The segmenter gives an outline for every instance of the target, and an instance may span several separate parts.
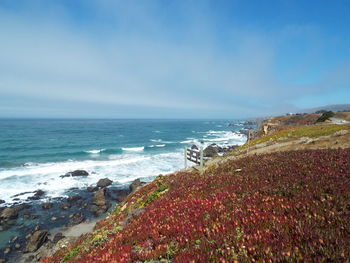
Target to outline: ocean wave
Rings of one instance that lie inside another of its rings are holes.
[[[95,184],[99,179],[107,177],[119,184],[128,184],[133,180],[141,177],[145,180],[150,180],[159,174],[163,174],[175,171],[182,168],[183,164],[183,152],[176,151],[171,153],[147,155],[123,154],[114,156],[114,159],[100,160],[69,161],[53,163],[34,163],[30,165],[4,170],[0,170],[0,198],[9,203],[14,201],[9,197],[22,192],[33,191],[40,189],[45,191],[47,197],[57,197],[65,195],[65,191],[73,187],[83,188]],[[89,176],[83,177],[68,177],[62,178],[59,176],[71,171],[82,169],[89,172]],[[20,196],[21,200],[25,200],[28,196]]]
[[[179,142],[182,144],[186,144],[193,143],[196,141],[193,139],[189,140],[187,140]]]
[[[152,148],[159,147],[157,148],[161,147],[165,147],[167,145],[165,144],[159,144],[155,145],[151,145],[147,147]]]
[[[92,154],[97,154],[102,152],[106,150],[104,149],[100,149],[98,150],[89,150],[84,152]]]
[[[117,149],[106,149],[101,152],[101,153],[106,154],[119,154],[123,152],[124,151],[120,148],[115,148]]]
[[[141,147],[123,147],[122,149],[123,151],[127,151],[136,152],[143,151],[145,147],[143,146]]]
[[[150,139],[151,142],[161,142],[163,140],[161,139]]]
[[[209,131],[208,133],[208,137],[203,139],[206,144],[210,143],[225,144],[233,144],[240,145],[244,144],[246,140],[246,136],[237,132],[227,131]]]

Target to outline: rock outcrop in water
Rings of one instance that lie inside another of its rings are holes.
[[[15,208],[8,207],[3,210],[2,211],[0,215],[0,219],[6,221],[12,219],[16,219],[18,216],[18,210]]]
[[[38,200],[42,198],[45,194],[45,192],[41,190],[37,190],[33,192],[36,193],[32,196],[27,198],[29,200]]]
[[[112,184],[114,182],[108,178],[102,178],[104,179],[100,179],[97,183],[97,186],[102,188],[105,187],[106,187]]]
[[[92,201],[90,207],[90,212],[96,215],[102,214],[106,212],[111,205],[110,202],[107,201],[105,197],[105,188],[101,188],[103,189],[100,189],[95,193]]]
[[[46,230],[36,230],[31,236],[26,246],[25,251],[26,252],[34,252],[37,250],[47,241],[48,237],[48,231]]]
[[[71,226],[79,224],[85,221],[85,218],[82,213],[73,213],[75,214],[71,214],[69,217],[70,220],[68,226]]]
[[[62,178],[67,177],[85,176],[87,176],[90,174],[87,171],[83,170],[74,170],[76,171],[69,172],[64,175],[59,176]]]
[[[238,147],[237,145],[232,145],[224,147],[222,147],[214,143],[205,148],[203,152],[203,156],[206,157],[213,157],[219,154],[220,153],[226,153]]]
[[[139,178],[135,180],[130,184],[129,188],[131,192],[133,192],[143,185],[145,184],[145,182],[141,182],[141,181]]]

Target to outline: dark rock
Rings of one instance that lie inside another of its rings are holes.
[[[88,186],[86,190],[89,192],[93,192],[98,190],[98,189],[97,185],[96,187],[92,186],[89,186],[89,188]]]
[[[105,188],[102,188],[95,193],[92,201],[90,207],[90,212],[96,215],[98,215],[106,212],[111,205],[105,198]]]
[[[79,208],[83,207],[85,203],[84,204],[83,200],[80,200],[75,203],[76,207],[80,207]]]
[[[83,170],[76,170],[72,172],[71,171],[71,176],[88,176],[89,174],[87,171]]]
[[[22,215],[23,218],[29,219],[30,217],[31,216],[29,211],[25,211]]]
[[[130,191],[126,189],[107,189],[107,193],[109,197],[110,198],[119,202],[121,202],[129,195]]]
[[[85,221],[85,217],[80,213],[74,213],[69,216],[70,220],[68,225],[71,226],[79,224]]]
[[[239,130],[239,133],[244,135],[247,136],[249,136],[247,135],[251,132],[250,131],[249,129],[243,129]]]
[[[36,192],[35,190],[35,195],[39,196],[43,196],[45,193],[45,192],[41,190],[37,190]]]
[[[192,151],[193,150],[199,150],[198,146],[194,144],[191,146]]]
[[[140,187],[145,184],[145,182],[141,182],[140,179],[138,179],[134,180],[130,185],[129,188],[131,192],[133,192]]]
[[[65,173],[67,174],[59,176],[61,177],[61,178],[73,176],[73,177],[78,176],[87,176],[90,174],[87,171],[83,170],[74,170],[76,171]]]
[[[68,202],[71,203],[81,199],[83,198],[79,195],[74,195],[76,196],[72,196],[67,199]]]
[[[71,208],[71,204],[67,203],[62,204],[60,207],[62,210],[67,210]]]
[[[38,200],[42,198],[45,193],[45,192],[41,190],[37,190],[33,192],[35,193],[34,196],[29,197],[26,199],[31,200]]]
[[[29,192],[24,192],[11,196],[11,198],[17,197],[22,195],[30,193],[35,193],[33,192],[27,191]]]
[[[31,205],[27,204],[19,204],[21,205],[17,205],[12,208],[14,208],[18,211],[21,211],[22,210],[31,208]]]
[[[52,243],[56,243],[60,240],[66,237],[61,233],[56,233],[55,236],[54,236],[52,241],[54,242]]]
[[[103,188],[101,187],[105,187],[111,185],[113,181],[107,178],[103,178],[105,179],[101,179],[97,182],[97,186]]]
[[[35,254],[35,257],[34,262],[40,262],[41,260],[42,259],[47,257],[51,255],[53,255],[52,254],[54,247],[55,244],[52,241],[48,240],[47,241]]]
[[[5,201],[1,199],[0,200],[0,204],[6,203],[5,202]]]
[[[258,123],[254,121],[246,121],[242,124],[245,125],[251,125],[249,126],[253,125],[256,125]]]
[[[137,208],[135,209],[130,211],[125,219],[122,223],[123,226],[125,226],[134,218],[145,212],[145,208]]]
[[[27,200],[39,200],[40,198],[40,196],[33,195],[35,196],[28,197]]]
[[[236,145],[232,145],[227,147],[226,147],[222,149],[222,152],[226,153],[231,151],[240,146]]]
[[[37,260],[36,260],[34,255],[30,255],[26,258],[25,263],[31,263],[39,261]]]
[[[53,204],[51,202],[47,202],[42,204],[42,209],[48,210],[48,209],[52,208]]]
[[[11,252],[11,248],[9,247],[7,247],[5,248],[3,253],[6,255],[10,253]]]
[[[14,208],[6,208],[1,212],[0,217],[0,219],[2,219],[6,221],[10,219],[16,219],[18,216],[18,210],[17,210]]]
[[[47,241],[48,237],[48,231],[46,230],[38,230],[33,233],[30,238],[26,245],[25,252],[34,252],[37,250]]]
[[[218,154],[220,150],[220,149],[216,144],[212,144],[210,145],[204,149],[203,154],[204,157],[212,157]]]

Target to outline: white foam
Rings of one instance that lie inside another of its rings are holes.
[[[236,132],[228,131],[208,131],[207,133],[207,137],[204,137],[204,141],[206,145],[209,144],[213,143],[222,144],[240,145],[244,144],[246,140],[246,136],[242,134]]]
[[[31,166],[10,169],[8,170],[0,171],[0,179],[5,179],[14,176],[18,177],[25,176],[31,176],[51,174],[57,174],[61,175],[71,171],[80,169],[89,170],[96,167],[113,166],[131,163],[139,161],[149,157],[139,156],[141,157],[133,157],[127,158],[102,161],[87,160],[85,161],[68,161],[66,162],[52,163],[34,164]]]
[[[137,178],[144,178],[144,180],[149,180],[161,173],[163,174],[178,170],[183,168],[183,149],[168,153],[156,154],[144,151],[145,147],[125,147],[122,154],[115,154],[105,155],[106,160],[92,160],[76,161],[72,160],[63,162],[53,163],[27,163],[21,167],[0,170],[0,198],[8,202],[12,202],[11,196],[22,192],[33,191],[41,189],[47,192],[47,196],[51,197],[55,197],[64,195],[66,190],[73,187],[77,187],[82,188],[96,183],[99,179],[107,177],[116,182],[126,184]],[[211,130],[204,132],[196,132],[201,138],[195,138],[189,137],[180,143],[184,144],[195,144],[200,145],[200,141],[204,140],[204,147],[212,143],[223,144],[221,145],[243,144],[247,138],[243,135],[229,131],[218,131]],[[70,177],[60,178],[60,175],[79,169],[87,170],[90,175],[85,177]],[[164,141],[160,139],[151,139],[154,142],[153,147],[164,147],[169,143],[179,143],[179,142]],[[92,154],[99,154],[104,149],[96,149],[87,151]],[[19,198],[24,199],[32,194],[21,196]]]
[[[85,151],[85,152],[93,154],[97,154],[100,153],[106,149],[100,149],[98,150],[93,150]]]
[[[159,154],[147,154],[127,154],[111,155],[109,159],[101,161],[93,160],[35,164],[0,171],[0,198],[9,203],[14,202],[10,197],[21,192],[34,191],[38,189],[45,191],[48,197],[56,197],[63,196],[66,190],[74,187],[83,188],[95,184],[99,179],[107,177],[115,182],[126,184],[137,178],[144,178],[144,180],[149,180],[161,173],[166,174],[183,168],[183,153],[181,150],[176,152]],[[89,176],[83,177],[66,177],[62,178],[59,176],[71,171],[82,169],[89,172]],[[17,197],[23,200],[34,194],[28,194]]]
[[[143,145],[142,147],[128,147],[130,148],[124,147],[121,149],[124,151],[128,151],[137,152],[145,150],[144,149]]]
[[[179,142],[182,144],[186,144],[194,142],[194,140],[187,140]]]
[[[246,136],[238,133],[237,132],[227,131],[218,131],[210,130],[206,132],[197,132],[203,134],[202,139],[186,138],[188,139],[180,142],[182,144],[193,144],[200,145],[202,140],[204,142],[203,147],[207,147],[209,145],[213,143],[224,146],[225,145],[240,145],[244,144],[246,140]]]
[[[160,144],[156,145],[151,145],[147,147],[153,148],[158,147],[165,147],[165,144]]]
[[[149,141],[154,142],[161,142],[163,140],[161,139],[152,139]]]

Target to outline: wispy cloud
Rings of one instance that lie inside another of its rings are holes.
[[[39,112],[29,106],[34,115],[40,115],[43,109],[50,109],[48,116],[68,116],[70,107],[75,116],[86,116],[86,106],[99,107],[104,104],[107,111],[98,111],[97,117],[111,117],[111,112],[120,110],[117,117],[139,116],[144,117],[145,112],[155,117],[182,117],[188,109],[198,113],[190,117],[204,117],[210,115],[214,117],[234,117],[279,112],[295,108],[292,103],[298,98],[303,90],[314,92],[318,89],[313,85],[297,85],[280,78],[278,68],[278,61],[281,57],[281,43],[287,39],[303,36],[318,31],[309,27],[305,29],[287,27],[272,33],[255,29],[241,28],[230,25],[217,24],[217,17],[211,13],[210,2],[204,2],[199,6],[186,1],[174,6],[161,5],[157,2],[94,1],[80,2],[86,10],[71,9],[67,6],[38,1],[36,6],[27,6],[20,10],[11,10],[0,7],[0,93],[17,99],[17,103],[25,98],[35,98],[42,104]],[[0,98],[5,113],[10,114],[16,99],[9,101]],[[296,66],[288,70],[293,72],[301,67]],[[65,105],[65,109],[60,111],[60,105]]]

